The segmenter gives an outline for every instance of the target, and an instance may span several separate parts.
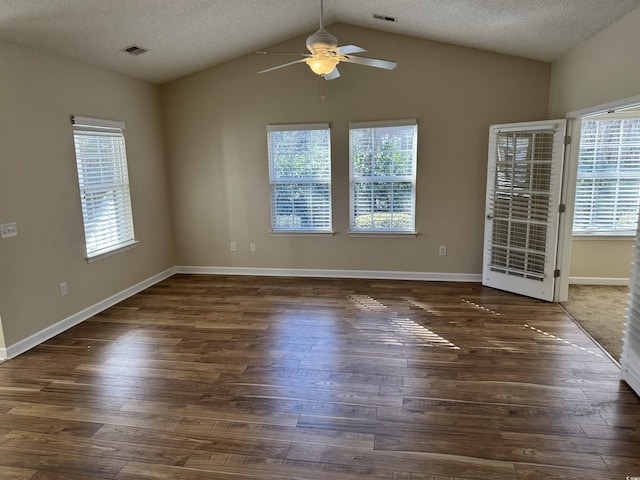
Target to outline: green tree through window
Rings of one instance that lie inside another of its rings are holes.
[[[386,122],[362,124],[351,124],[350,129],[351,196],[351,231],[410,232],[415,231],[415,193],[417,126],[414,120],[406,122]]]
[[[295,231],[326,232],[331,231],[331,202],[330,133],[329,126],[325,124],[308,125],[268,126],[269,167],[271,192],[272,230],[277,231]]]

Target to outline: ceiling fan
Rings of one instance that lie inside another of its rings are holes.
[[[358,64],[390,70],[396,68],[397,63],[392,61],[363,57],[354,56],[355,53],[367,52],[366,50],[355,45],[338,46],[337,38],[324,29],[323,12],[323,0],[320,0],[320,29],[306,39],[306,46],[310,53],[296,54],[304,57],[304,58],[263,70],[257,73],[264,73],[299,63],[306,63],[315,74],[322,76],[328,81],[340,77],[337,65],[341,62]],[[264,54],[270,52],[259,51]]]

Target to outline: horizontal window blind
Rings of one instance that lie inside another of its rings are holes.
[[[271,196],[272,230],[279,231],[330,232],[332,228],[331,205],[331,179],[330,132],[328,124],[267,126]]]
[[[582,125],[574,216],[574,234],[635,234],[638,217],[638,210],[640,198],[640,118],[623,119],[583,120]]]
[[[351,230],[355,232],[415,232],[415,186],[417,159],[417,124],[415,120],[406,121],[354,123],[350,124],[350,164]]]
[[[83,117],[72,117],[76,159],[84,226],[87,258],[92,258],[135,243],[135,239],[129,185],[125,142],[122,123],[106,120]]]
[[[553,178],[554,131],[538,129],[510,130],[506,131],[497,131],[496,141],[495,176],[491,195],[488,206],[493,218],[492,223],[489,266],[491,271],[528,279],[543,281],[545,277],[548,226],[552,203],[551,199]]]

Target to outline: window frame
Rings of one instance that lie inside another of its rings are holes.
[[[594,173],[590,174],[582,173],[580,169],[583,159],[583,149],[584,139],[582,134],[585,123],[590,122],[616,121],[621,122],[632,120],[640,121],[640,116],[636,114],[610,114],[600,118],[596,116],[582,118],[580,128],[581,136],[578,151],[578,160],[576,178],[576,190],[574,204],[572,236],[577,239],[613,239],[618,238],[622,239],[636,236],[636,228],[638,223],[637,210],[635,227],[615,229],[594,228],[586,229],[576,229],[577,217],[581,211],[579,204],[583,197],[587,202],[587,197],[582,195],[579,184],[580,180],[595,181],[607,179],[597,172],[596,162],[592,160],[594,164]],[[615,198],[611,203],[617,203],[620,196],[620,180],[635,180],[640,183],[640,158],[638,158],[638,172],[634,175],[622,175],[619,168],[622,156],[618,155],[616,164],[617,168],[616,173],[608,178],[616,180],[615,187]],[[593,208],[597,202],[592,199],[588,201],[589,205],[589,225],[595,223],[596,213]],[[597,155],[597,149],[604,147],[595,140],[586,145],[594,150],[593,157]],[[627,143],[621,141],[617,143],[608,143],[604,146],[617,145],[618,149]],[[636,196],[640,199],[640,184],[636,189]],[[637,144],[637,142],[629,141],[628,143]],[[607,161],[601,158],[602,162]],[[640,139],[640,133],[637,138]]]
[[[349,123],[349,216],[350,220],[349,231],[349,236],[417,236],[416,223],[417,165],[418,124],[417,119],[403,119],[399,120],[353,122]],[[397,127],[414,127],[414,135],[412,149],[412,175],[376,176],[378,175],[356,176],[354,170],[354,152],[353,131],[363,129],[375,129],[394,128]],[[355,183],[411,183],[411,208],[409,213],[411,218],[411,228],[396,228],[388,227],[382,228],[356,227],[356,208]]]
[[[71,119],[73,134],[74,150],[84,232],[86,261],[92,262],[134,247],[139,243],[136,239],[135,234],[126,149],[126,142],[124,134],[124,122],[120,121],[73,115]],[[81,138],[95,141],[99,139],[112,138],[111,142],[105,144],[111,156],[105,154],[103,149],[97,162],[95,154],[88,151],[88,141],[83,151]],[[109,197],[111,204],[104,220],[97,219],[99,204]],[[88,164],[94,154],[93,161],[100,164],[100,174],[96,174],[95,165]],[[102,201],[98,197],[101,192]]]
[[[332,200],[332,182],[331,173],[332,169],[331,140],[331,127],[329,123],[310,123],[306,124],[272,124],[266,126],[267,138],[270,196],[271,235],[310,235],[314,236],[333,235]],[[315,177],[300,177],[276,178],[275,174],[274,141],[273,134],[280,132],[290,132],[292,131],[325,131],[327,136],[326,152],[327,156],[326,175]],[[327,202],[323,207],[323,216],[329,219],[324,226],[316,227],[281,227],[277,226],[278,209],[274,201],[276,189],[284,185],[325,185],[327,190],[326,195]]]

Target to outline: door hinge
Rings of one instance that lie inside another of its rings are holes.
[[[568,145],[571,144],[572,137],[569,135],[565,135],[564,140],[564,145]]]
[[[566,209],[566,205],[564,204],[559,204],[558,211],[560,213],[565,213]]]
[[[553,275],[554,278],[558,278],[560,275],[560,271],[561,270],[558,269],[554,270]]]

